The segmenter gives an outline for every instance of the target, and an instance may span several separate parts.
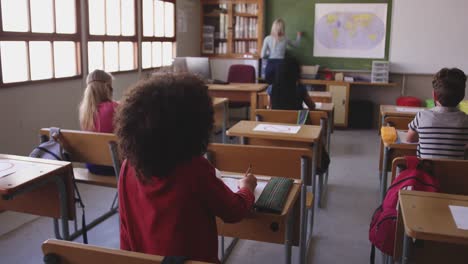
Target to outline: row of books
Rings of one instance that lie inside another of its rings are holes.
[[[258,13],[258,5],[256,4],[238,4],[234,5],[234,12],[237,13],[245,13],[253,15],[257,15]]]
[[[234,44],[234,53],[247,53],[256,54],[257,52],[257,42],[255,41],[235,41]]]
[[[228,15],[226,14],[220,14],[220,18],[219,33],[219,37],[217,33],[216,36],[216,37],[221,38],[227,38],[229,22],[228,21]]]
[[[235,16],[235,37],[238,38],[257,38],[257,34],[258,34],[257,30],[258,20],[257,18],[251,18]]]
[[[215,48],[215,54],[227,54],[227,44],[226,42],[222,42],[216,47]]]

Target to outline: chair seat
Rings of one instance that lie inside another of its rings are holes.
[[[117,180],[115,176],[111,176],[97,175],[89,172],[88,169],[84,168],[74,168],[73,170],[76,182],[87,184],[102,186],[106,187],[117,188]]]

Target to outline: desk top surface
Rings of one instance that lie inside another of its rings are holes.
[[[3,167],[3,170],[9,169],[12,173],[0,178],[0,194],[4,195],[12,193],[25,186],[44,179],[48,177],[56,175],[56,173],[63,173],[67,170],[72,170],[71,163],[69,162],[41,159],[20,156],[0,154],[0,171]]]
[[[334,103],[316,103],[316,107],[315,110],[323,111],[328,112],[332,112],[334,109]]]
[[[306,79],[305,79],[300,79],[300,83],[304,84],[319,85],[347,85],[366,86],[370,86],[385,87],[383,86],[390,87],[396,87],[398,83],[391,83],[393,82],[387,83],[382,83],[362,82],[347,82],[343,81],[327,80]]]
[[[259,138],[275,140],[293,141],[298,142],[312,143],[317,142],[320,138],[322,128],[320,126],[304,125],[287,124],[279,123],[263,122],[255,121],[246,121],[244,120],[239,122],[229,129],[226,134],[230,136],[236,136],[252,138]],[[276,133],[272,132],[254,131],[254,129],[258,124],[274,125],[295,126],[299,126],[301,127],[296,134]]]
[[[331,98],[332,96],[331,92],[325,91],[310,91],[308,92],[309,96],[314,97],[324,97]]]
[[[215,106],[215,107],[220,105],[223,104],[229,100],[227,98],[223,98],[215,97],[213,99],[212,97],[213,106]]]
[[[419,111],[427,109],[428,108],[420,107],[410,107],[406,106],[386,105],[380,105],[380,113],[382,116],[386,116],[390,115],[395,116],[410,117],[414,117]],[[405,109],[402,112],[401,109]]]
[[[207,85],[209,90],[218,91],[234,91],[253,92],[260,92],[266,89],[268,85],[269,84],[261,83],[232,83],[228,84],[209,84]]]
[[[468,245],[468,230],[458,229],[449,207],[451,205],[468,207],[468,196],[454,195],[438,193],[432,193],[412,191],[401,191],[399,199],[400,203],[402,216],[404,221],[405,230],[406,234],[413,238],[427,240]]]

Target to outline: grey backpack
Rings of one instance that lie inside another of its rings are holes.
[[[54,160],[65,161],[70,161],[70,157],[68,153],[65,152],[62,146],[58,140],[60,135],[60,128],[55,127],[51,127],[49,131],[49,136],[41,135],[41,142],[39,146],[35,147],[29,156],[31,157],[38,158]],[[84,204],[75,181],[74,179],[73,182],[76,196],[75,201],[82,210],[82,219],[83,241],[86,245],[88,243],[86,226]]]

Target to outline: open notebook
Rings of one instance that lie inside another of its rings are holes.
[[[238,183],[239,179],[237,178],[231,178],[227,175],[222,175],[221,179],[222,179],[225,184],[234,192],[237,192],[238,190]],[[257,183],[257,185],[254,192],[255,198],[255,202],[256,202],[265,188],[266,184],[267,186],[268,181],[258,180]]]
[[[397,130],[397,143],[400,144],[418,144],[418,142],[408,142],[407,139],[407,130]]]

